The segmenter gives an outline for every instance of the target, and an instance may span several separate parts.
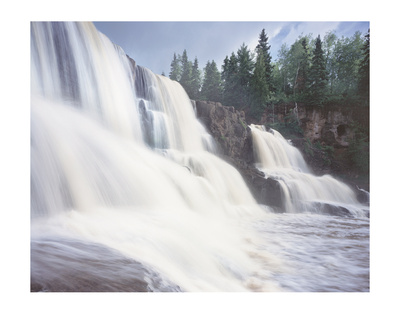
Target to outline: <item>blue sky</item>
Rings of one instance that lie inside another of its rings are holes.
[[[352,36],[357,30],[366,35],[369,27],[369,22],[275,22],[222,22],[94,22],[97,29],[108,37],[111,41],[120,46],[132,58],[140,65],[148,68],[158,74],[164,73],[168,76],[174,52],[180,55],[186,49],[190,60],[198,59],[201,70],[208,61],[214,60],[220,69],[225,56],[237,51],[244,42],[252,51],[257,44],[260,32],[265,28],[271,47],[271,52],[273,60],[277,58],[277,53],[284,42],[290,45],[301,35],[311,34],[316,37],[320,34],[322,38],[329,31],[334,31],[339,36]]]

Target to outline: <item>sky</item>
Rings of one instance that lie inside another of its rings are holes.
[[[290,45],[301,35],[312,34],[313,39],[320,35],[322,40],[327,32],[334,31],[337,36],[351,37],[356,31],[360,31],[363,35],[367,33],[370,25],[369,21],[345,22],[260,22],[251,21],[231,22],[227,21],[219,22],[188,22],[180,21],[176,22],[168,21],[161,22],[147,21],[128,22],[112,21],[102,22],[98,21],[93,23],[99,31],[104,34],[114,43],[120,46],[137,64],[148,68],[155,73],[169,75],[171,63],[174,53],[181,55],[186,48],[189,60],[193,61],[197,57],[200,69],[203,70],[207,62],[214,60],[220,70],[225,57],[238,50],[243,43],[251,50],[255,50],[262,28],[266,31],[271,49],[272,61],[276,60],[277,54],[283,43]]]
[[[397,97],[392,93],[398,89],[399,62],[397,62],[400,41],[396,40],[398,31],[398,10],[396,1],[389,0],[375,1],[356,0],[316,1],[246,1],[249,5],[236,10],[229,9],[229,13],[220,6],[215,8],[217,1],[190,2],[186,1],[126,1],[70,0],[66,3],[52,0],[10,1],[2,12],[2,22],[1,77],[6,87],[2,89],[3,103],[0,116],[1,141],[3,145],[1,185],[8,188],[0,200],[4,208],[29,208],[30,105],[30,21],[117,21],[196,20],[321,21],[371,21],[372,81],[373,89],[371,107],[372,134],[371,165],[371,207],[376,209],[374,213],[373,236],[371,242],[372,271],[374,275],[371,281],[374,292],[362,295],[337,294],[333,295],[293,294],[249,295],[232,298],[226,294],[194,295],[176,298],[170,295],[161,299],[149,299],[149,295],[134,295],[135,308],[151,311],[155,306],[159,312],[172,307],[176,313],[182,313],[189,308],[197,313],[209,311],[211,307],[219,311],[244,312],[257,312],[268,304],[268,308],[283,313],[320,313],[328,302],[332,313],[341,311],[345,308],[354,312],[362,310],[380,311],[384,302],[388,308],[399,307],[397,303],[398,280],[389,280],[400,277],[396,250],[389,250],[387,244],[398,236],[399,211],[394,210],[393,204],[397,204],[398,185],[390,183],[399,177],[398,162],[396,131],[400,115]],[[205,38],[197,33],[197,47],[190,38],[179,37],[179,29],[172,32],[160,29],[135,26],[134,30],[119,26],[95,24],[98,28],[140,64],[157,73],[164,71],[168,75],[173,53],[181,53],[185,47],[191,60],[197,55],[202,65],[209,59],[223,58],[239,48],[242,43],[250,44],[264,27],[269,35],[272,52],[279,50],[285,35],[284,31],[273,37],[273,29],[263,25],[281,25],[280,21],[261,25],[242,33],[230,33],[227,38],[208,32]],[[42,298],[15,292],[26,286],[29,275],[29,242],[29,218],[16,227],[13,223],[1,229],[6,236],[13,235],[13,241],[4,241],[9,252],[17,246],[23,248],[14,259],[5,259],[4,269],[10,269],[9,276],[5,276],[6,299],[11,307],[23,303],[27,310],[38,309],[42,313],[53,313],[55,308],[62,302],[64,311],[72,311],[78,307],[100,313],[109,313],[110,309],[123,311],[132,306],[132,294],[116,294],[86,299],[75,293],[70,302],[63,302],[64,295],[52,296],[51,302],[43,302]],[[21,222],[21,210],[7,210],[7,221]],[[295,23],[285,22],[287,35],[296,30]],[[326,23],[328,29],[344,30],[336,23]],[[302,27],[308,25],[303,32],[307,34],[312,25],[305,23]],[[255,7],[260,3],[264,3],[264,11]],[[322,29],[313,29],[313,33],[322,33]],[[181,10],[170,10],[180,4]],[[200,6],[205,8],[198,14]]]

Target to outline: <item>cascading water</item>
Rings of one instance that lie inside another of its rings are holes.
[[[305,162],[299,150],[290,144],[278,131],[271,129],[267,131],[264,126],[251,125],[254,146],[254,153],[258,168],[268,176],[278,181],[283,192],[284,204],[286,212],[295,212],[318,211],[324,206],[330,206],[338,207],[345,210],[350,214],[354,216],[363,217],[368,213],[369,209],[358,202],[355,194],[350,187],[328,175],[318,177],[312,174]]]
[[[202,135],[206,132],[196,119],[190,100],[180,85],[137,66],[131,76],[132,64],[105,36],[98,33],[91,24],[53,23],[32,23],[31,169],[32,243],[54,237],[72,238],[97,243],[117,250],[123,254],[146,265],[170,278],[184,290],[246,290],[242,280],[252,274],[255,261],[250,258],[246,242],[252,233],[246,234],[246,219],[262,214],[238,172],[233,168],[206,150]]]
[[[119,47],[114,45],[90,23],[31,23],[31,291],[263,291],[300,290],[298,280],[291,284],[291,265],[286,256],[276,251],[277,238],[264,230],[272,214],[257,204],[237,170],[216,156],[213,140],[196,118],[194,109],[187,95],[179,84],[135,64]],[[303,286],[305,290],[330,289],[328,284]],[[283,238],[287,248],[293,243],[292,238]],[[295,166],[307,168],[302,162]]]

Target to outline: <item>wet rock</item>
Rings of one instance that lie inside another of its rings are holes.
[[[220,146],[221,157],[236,168],[241,174],[257,202],[271,207],[278,212],[283,212],[282,192],[279,182],[271,178],[266,178],[263,172],[259,171],[254,165],[253,145],[251,131],[245,121],[245,113],[242,111],[238,111],[233,107],[223,106],[219,103],[203,101],[196,101],[196,109],[198,118],[205,126]]]
[[[314,203],[313,206],[317,212],[321,214],[325,214],[335,216],[351,217],[353,216],[349,210],[344,207],[326,203]]]
[[[167,281],[154,271],[142,264],[102,245],[66,239],[42,239],[31,242],[31,292],[145,292],[180,291],[179,287]]]

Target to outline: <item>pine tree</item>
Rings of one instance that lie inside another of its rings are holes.
[[[315,103],[320,103],[323,99],[326,92],[327,80],[326,64],[324,56],[324,53],[322,49],[322,43],[319,34],[315,42],[315,48],[313,52],[312,63],[310,70],[310,74],[309,78],[310,86],[311,101]]]
[[[176,53],[174,53],[173,59],[171,63],[171,70],[169,76],[170,79],[172,80],[179,81],[181,77],[181,70],[180,61],[178,57],[177,58]]]
[[[253,56],[247,46],[243,43],[237,52],[238,67],[237,84],[238,93],[237,98],[238,96],[237,107],[241,108],[249,106],[250,86],[250,82],[254,66]]]
[[[297,72],[295,82],[295,90],[297,90],[300,94],[305,92],[308,86],[307,86],[309,71],[310,64],[309,63],[309,55],[307,39],[304,37],[300,40],[301,46],[300,60],[299,60]]]
[[[223,88],[223,100],[224,105],[238,107],[239,102],[237,101],[239,100],[237,96],[238,92],[238,83],[239,85],[238,78],[238,59],[233,51],[229,59],[227,55],[225,59],[224,58],[224,63],[222,67],[222,75],[221,73]]]
[[[362,49],[363,58],[359,69],[359,74],[360,78],[358,87],[358,91],[364,105],[369,105],[370,78],[370,30],[368,30],[368,32],[365,36],[365,41],[364,45]]]
[[[191,74],[191,86],[190,88],[192,96],[192,99],[199,99],[200,95],[201,81],[201,73],[198,67],[198,61],[197,57],[196,57],[193,64]]]
[[[181,61],[182,73],[179,82],[185,90],[189,97],[192,97],[191,92],[191,87],[192,69],[192,65],[188,58],[186,49],[185,48],[181,57]]]
[[[212,62],[208,61],[204,70],[204,80],[201,91],[201,99],[206,100],[221,102],[222,100],[222,89],[221,74],[218,70],[217,65],[213,59]]]
[[[266,104],[269,92],[267,77],[265,69],[264,55],[260,48],[258,52],[255,66],[253,75],[250,82],[251,100],[251,111],[254,116],[260,115],[264,110],[266,108]]]
[[[265,71],[266,79],[268,87],[269,90],[274,91],[275,89],[272,82],[272,72],[273,68],[271,62],[272,58],[270,53],[270,49],[271,47],[268,43],[268,37],[266,33],[265,34],[265,29],[263,29],[259,36],[259,39],[258,44],[256,47],[257,51],[261,51],[263,53],[263,57],[265,65]]]

